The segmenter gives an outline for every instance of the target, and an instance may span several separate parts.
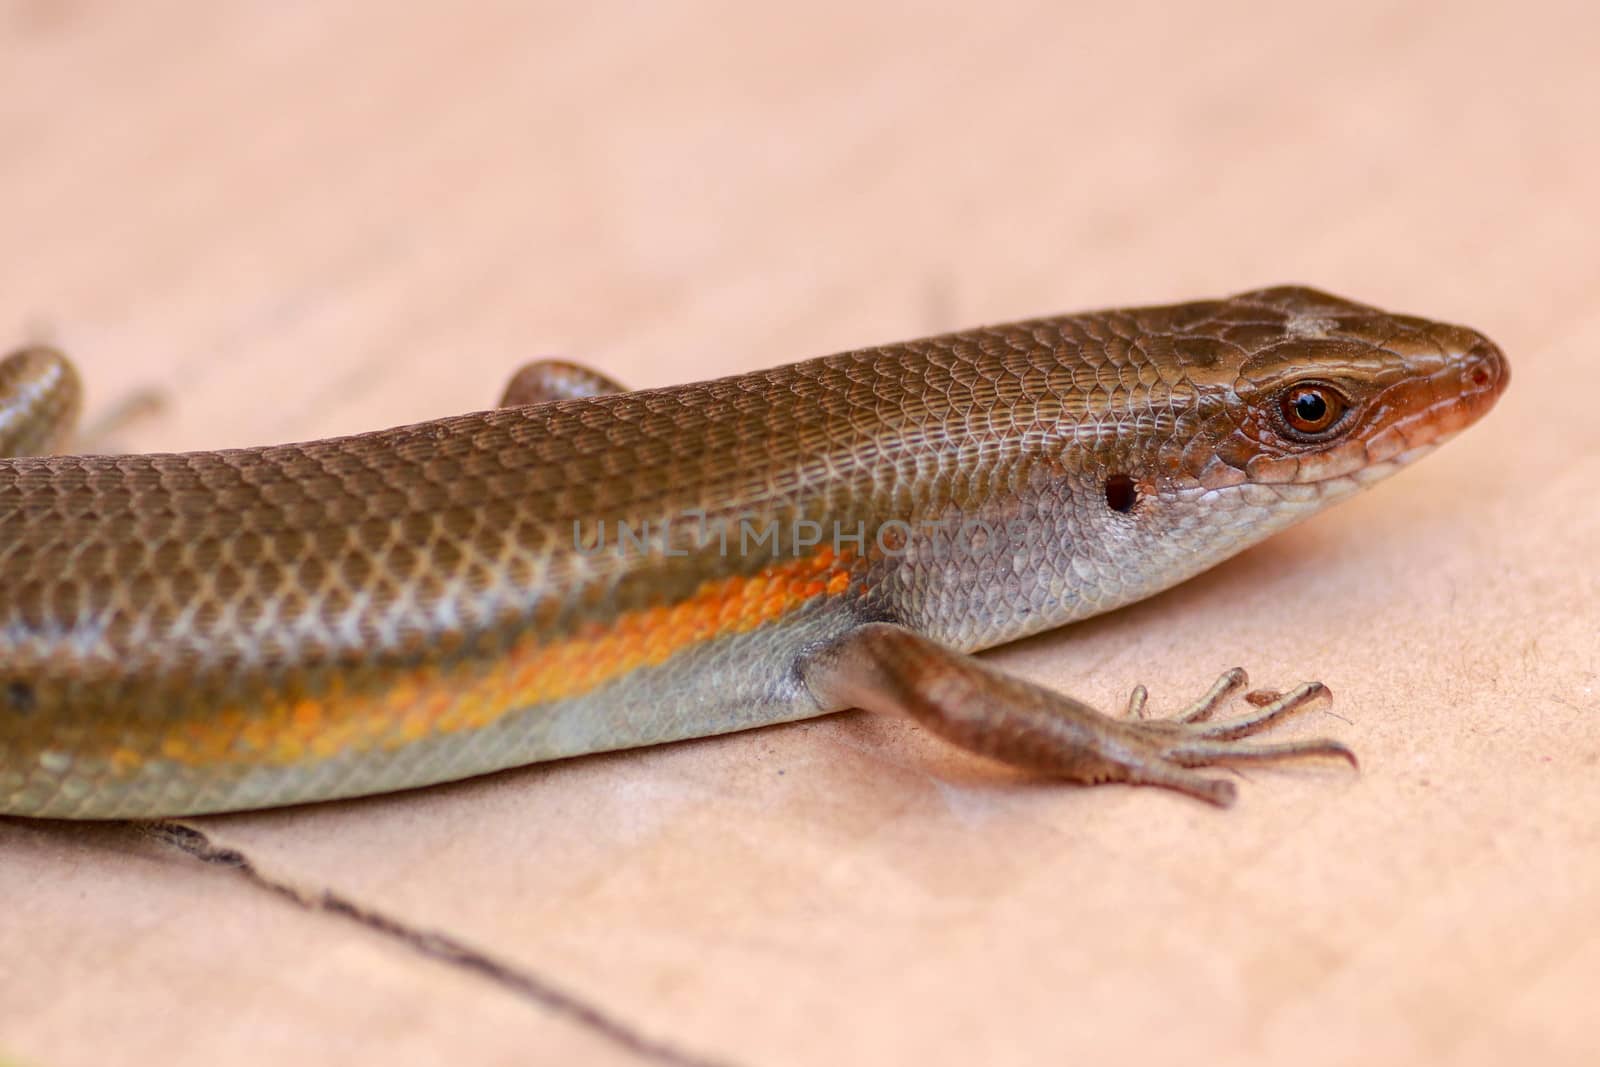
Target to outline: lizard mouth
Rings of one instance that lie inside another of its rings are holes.
[[[1373,421],[1375,431],[1361,439],[1367,462],[1373,464],[1393,460],[1424,446],[1437,446],[1480,419],[1493,406],[1509,382],[1509,365],[1499,347],[1487,339],[1473,334],[1474,340],[1464,352],[1450,359],[1432,374],[1395,384],[1377,400],[1381,407]]]
[[[1260,457],[1249,466],[1254,480],[1264,483],[1323,484],[1353,477],[1363,484],[1381,478],[1420,457],[1480,419],[1492,407],[1509,382],[1509,366],[1500,348],[1483,336],[1460,328],[1449,328],[1464,336],[1451,337],[1453,344],[1442,343],[1432,356],[1437,365],[1427,373],[1414,373],[1390,384],[1366,400],[1361,416],[1363,427],[1346,439],[1321,451],[1280,458]]]

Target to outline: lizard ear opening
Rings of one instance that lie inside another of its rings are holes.
[[[1124,514],[1130,513],[1138,500],[1138,490],[1134,479],[1126,474],[1114,474],[1107,478],[1105,485],[1105,492],[1107,504],[1113,511]]]

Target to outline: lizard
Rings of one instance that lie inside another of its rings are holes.
[[[524,367],[492,410],[357,435],[266,447],[149,455],[64,455],[83,392],[73,364],[50,348],[26,348],[0,363],[0,642],[0,814],[94,819],[166,817],[311,802],[416,787],[545,760],[718,734],[856,708],[907,716],[962,749],[1048,778],[1155,785],[1227,806],[1237,789],[1204,769],[1315,756],[1356,759],[1334,739],[1264,742],[1253,736],[1329,695],[1318,682],[1253,694],[1239,714],[1215,714],[1249,684],[1237,667],[1177,715],[1149,718],[1142,685],[1118,716],[998,670],[972,653],[1123,606],[1166,589],[1387,476],[1433,449],[1489,411],[1510,378],[1501,349],[1470,328],[1385,311],[1297,285],[1209,300],[1042,318],[853,351],[705,382],[633,391],[586,367],[548,359]]]

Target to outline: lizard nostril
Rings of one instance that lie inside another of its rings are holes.
[[[1498,348],[1486,339],[1481,339],[1466,353],[1469,363],[1463,374],[1463,382],[1476,390],[1498,394],[1504,390],[1509,376],[1509,368],[1504,356]]]

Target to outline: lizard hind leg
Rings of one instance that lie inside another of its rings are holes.
[[[541,359],[526,364],[517,371],[508,384],[499,403],[499,407],[515,407],[544,403],[556,400],[606,395],[628,391],[626,387],[600,372],[576,363],[557,359]]]
[[[1232,782],[1210,778],[1190,768],[1327,756],[1356,761],[1344,744],[1324,739],[1265,745],[1235,740],[1265,728],[1327,696],[1327,690],[1316,682],[1304,685],[1243,716],[1210,722],[1213,712],[1248,683],[1242,669],[1227,671],[1205,695],[1172,718],[1143,719],[1145,694],[1141,686],[1129,701],[1131,717],[1113,718],[1067,696],[1016,678],[903,627],[875,622],[858,628],[802,658],[798,669],[806,687],[822,708],[852,707],[905,715],[956,746],[1015,767],[1082,783],[1120,782],[1169,788],[1224,807],[1237,795]]]
[[[20,350],[0,360],[0,457],[15,457],[50,454],[65,446],[73,434],[82,405],[82,383],[71,362],[58,352],[44,347],[33,347]]]

